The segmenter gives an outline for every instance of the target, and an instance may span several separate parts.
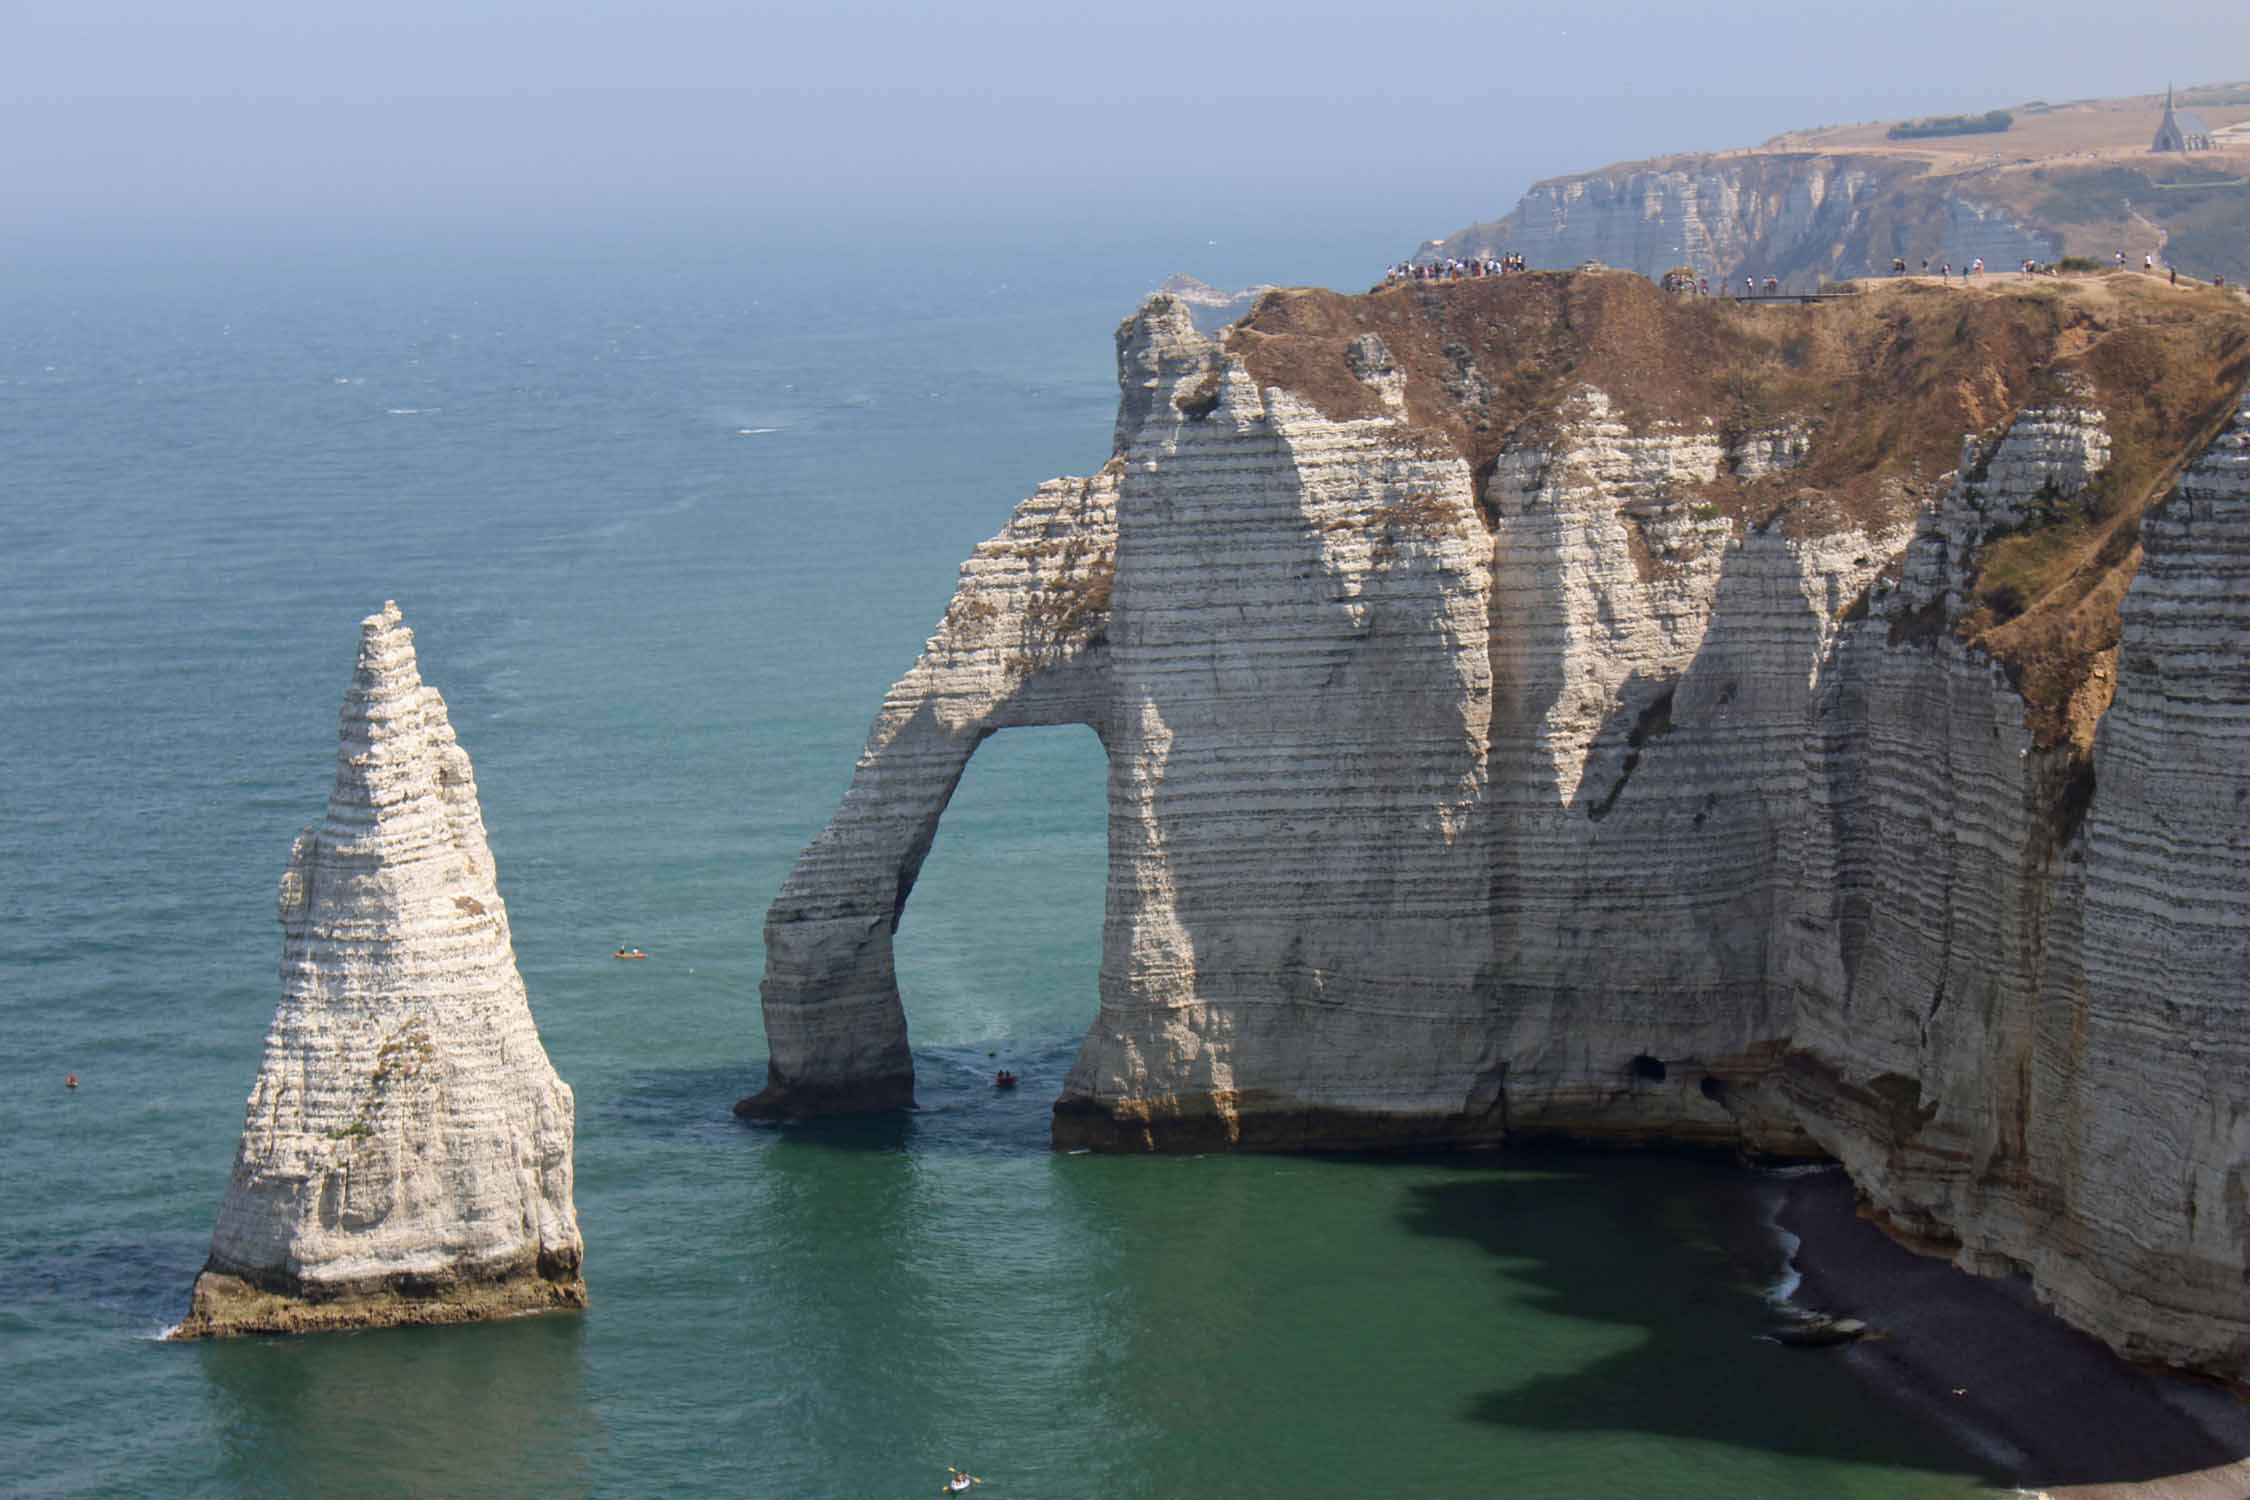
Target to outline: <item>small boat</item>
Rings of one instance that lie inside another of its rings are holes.
[[[1001,1070],[996,1075],[993,1086],[998,1090],[1009,1090],[1014,1089],[1019,1081],[1017,1075],[1007,1070]]]
[[[66,1089],[76,1090],[79,1086],[79,1083],[75,1073],[66,1074],[65,1085]]]
[[[620,948],[612,955],[617,960],[633,960],[646,959],[648,956],[645,951],[637,948]]]
[[[1861,1320],[1852,1318],[1833,1318],[1816,1315],[1799,1322],[1787,1324],[1774,1330],[1771,1335],[1773,1341],[1786,1347],[1801,1348],[1827,1348],[1884,1336]]]

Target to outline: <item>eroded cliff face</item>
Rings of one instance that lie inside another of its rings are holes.
[[[1890,1228],[1977,1271],[2024,1271],[2064,1316],[2131,1356],[2250,1376],[2250,976],[2243,925],[2250,894],[2241,754],[2250,723],[2243,589],[2250,537],[2250,406],[2243,406],[2140,525],[2144,554],[2123,603],[2121,643],[2091,666],[2090,690],[2115,689],[2086,758],[2036,738],[2006,677],[1949,636],[1900,647],[1869,631],[1835,672],[1816,754],[1821,771],[1785,974],[1797,1020],[1785,1086],[1808,1130],[1842,1161]],[[1992,463],[1993,490],[2074,492],[2103,448],[2097,412],[2026,414]],[[1911,560],[1897,620],[1931,591],[1959,585],[1940,536],[1990,500],[1965,483]]]
[[[1110,873],[1098,1015],[1056,1106],[1056,1143],[1126,1149],[1482,1141],[1529,1135],[1699,1142],[1842,1160],[1887,1223],[1983,1272],[2021,1266],[2068,1317],[2133,1352],[2242,1376],[2250,1158],[2239,908],[2250,896],[2227,757],[2250,706],[2232,585],[2250,552],[2241,392],[2250,374],[2250,316],[2233,303],[2123,278],[1976,291],[1885,285],[1843,305],[1747,309],[1667,297],[1633,276],[1594,274],[1407,286],[1363,298],[1277,293],[1219,343],[1161,297],[1121,328],[1117,451],[1095,479],[1045,486],[969,564],[941,629],[886,701],[838,819],[808,850],[767,919],[773,1082],[741,1111],[767,1117],[908,1102],[912,1081],[889,938],[945,800],[979,738],[1010,723],[1089,722],[1109,750]]]
[[[1489,920],[1474,895],[1488,858],[1470,814],[1484,791],[1490,565],[1468,473],[1458,459],[1419,440],[1390,413],[1406,378],[1375,339],[1356,344],[1343,359],[1383,412],[1334,422],[1300,397],[1260,384],[1164,304],[1123,330],[1116,587],[1107,628],[1112,866],[1098,1017],[1057,1106],[1057,1142],[1293,1144],[1322,1137],[1383,1138],[1403,1120],[1438,1138],[1499,1132],[1500,1055],[1482,1019],[1478,977],[1490,962]]]
[[[519,976],[469,760],[456,741],[441,697],[420,678],[411,636],[394,603],[364,622],[357,663],[341,712],[336,776],[324,819],[298,836],[279,890],[283,986],[208,1260],[176,1338],[460,1321],[586,1304],[573,1195],[573,1098],[545,1057]]]
[[[1786,1020],[1767,999],[1765,973],[1783,873],[1776,858],[1804,804],[1805,769],[1794,749],[1809,683],[1837,630],[1837,615],[1904,539],[1901,526],[1848,524],[1814,537],[1737,527],[1705,494],[1725,476],[1787,471],[1788,436],[1761,432],[1730,444],[1708,429],[1630,434],[1595,391],[1572,400],[1553,439],[1498,459],[1488,493],[1503,594],[1492,616],[1489,649],[1499,681],[1492,731],[1493,916],[1499,929],[1494,998],[1512,1038],[1509,1105],[1514,1127],[1586,1135],[1734,1142],[1781,1154],[1806,1146],[1768,1082]]]
[[[2044,1067],[2066,1088],[2061,1111],[2041,1111],[2042,1142],[2064,1165],[2056,1236],[1996,1237],[1991,1249],[2028,1266],[2067,1316],[2133,1354],[2233,1371],[2250,1369],[2250,959],[2250,784],[2243,762],[2250,735],[2250,415],[2249,394],[2228,429],[2197,460],[2142,528],[2143,562],[2124,606],[2117,693],[2096,742],[2094,796],[2086,818],[2081,877],[2065,892],[2080,898],[2077,981],[2058,995]]]

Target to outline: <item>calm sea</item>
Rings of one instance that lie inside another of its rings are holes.
[[[1114,408],[1109,330],[1168,271],[1363,285],[1424,226],[1256,233],[1199,222],[1110,234],[1025,209],[984,237],[766,235],[726,250],[607,245],[14,266],[0,289],[0,1491],[15,1496],[929,1496],[950,1462],[973,1468],[993,1496],[1944,1497],[1974,1490],[1943,1441],[1873,1406],[1840,1365],[1757,1341],[1777,1263],[1754,1178],[1723,1165],[1637,1156],[1123,1159],[1049,1154],[1045,1110],[1095,1006],[1103,864],[1102,756],[1087,730],[1010,733],[979,753],[917,889],[898,943],[924,1106],[914,1117],[775,1132],[737,1124],[727,1107],[760,1081],[760,915],[842,789],[874,706],[941,613],[959,560],[1036,481],[1103,461]],[[278,986],[274,887],[293,834],[320,811],[359,618],[397,597],[475,764],[524,975],[549,1053],[578,1096],[578,1192],[593,1310],[506,1325],[181,1347],[159,1344],[203,1258]],[[1000,1061],[1026,1078],[1013,1097],[984,1084]]]

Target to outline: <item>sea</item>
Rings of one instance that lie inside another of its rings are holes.
[[[1227,203],[1134,206],[1092,195],[931,216],[807,208],[727,234],[523,233],[483,241],[133,249],[0,262],[0,1495],[61,1496],[917,1497],[963,1467],[990,1497],[1428,1497],[1932,1500],[1983,1493],[1975,1459],[1877,1400],[1841,1359],[1763,1340],[1786,1269],[1771,1178],[1714,1158],[1534,1151],[1389,1157],[1063,1155],[1048,1149],[1048,1109],[1095,1008],[1104,876],[1104,754],[1087,729],[1012,730],[978,752],[897,935],[920,1101],[913,1114],[770,1129],[730,1117],[765,1067],[757,994],[762,911],[843,790],[875,707],[940,617],[961,560],[1037,482],[1104,462],[1115,409],[1112,329],[1167,273],[1364,288],[1441,223]],[[360,618],[396,598],[475,767],[518,957],[547,1051],[577,1097],[577,1192],[591,1309],[492,1325],[182,1345],[162,1343],[204,1258],[279,986],[275,887],[293,836],[323,807]]]

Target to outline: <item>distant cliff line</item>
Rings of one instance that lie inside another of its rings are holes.
[[[1563,175],[1535,184],[1506,216],[1447,236],[1434,253],[1453,256],[1521,252],[1536,266],[1566,268],[1591,260],[1653,276],[1683,264],[1725,283],[1773,275],[1792,289],[1882,272],[1897,258],[1964,269],[1980,257],[1994,271],[2075,254],[2107,264],[2120,251],[2137,267],[2145,255],[2197,278],[2250,278],[2250,92],[2228,85],[2199,90],[2198,97],[2237,101],[2203,109],[2217,127],[2216,150],[2158,155],[2149,149],[2163,110],[2160,96],[2018,107],[2006,135],[1898,139],[1895,125],[1875,124],[1788,134],[1756,149],[1675,156]]]

